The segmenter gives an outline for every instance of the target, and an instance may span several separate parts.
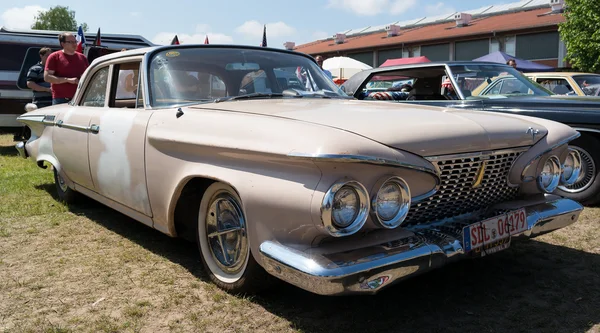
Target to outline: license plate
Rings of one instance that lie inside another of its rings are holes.
[[[510,236],[523,232],[528,228],[525,209],[521,209],[513,211],[479,222],[470,225],[463,228],[463,241],[465,252],[475,251],[483,253],[482,255],[494,253],[505,249],[510,246]]]

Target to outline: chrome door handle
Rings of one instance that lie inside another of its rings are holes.
[[[62,120],[60,120],[55,123],[57,127],[62,128],[68,129],[85,132],[90,132],[96,135],[99,131],[99,125],[93,124],[92,125],[88,127],[84,126],[65,124]]]

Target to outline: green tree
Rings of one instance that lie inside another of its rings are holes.
[[[600,71],[600,0],[565,0],[566,7],[564,15],[566,20],[559,25],[560,34],[566,45],[567,51],[567,55],[566,59],[576,68],[583,71],[590,72]]]
[[[77,30],[79,25],[75,19],[75,11],[71,10],[67,7],[61,6],[55,6],[46,11],[40,11],[35,18],[35,21],[31,28],[38,30],[48,30],[72,32]],[[86,23],[82,23],[82,29],[87,32],[88,28]]]

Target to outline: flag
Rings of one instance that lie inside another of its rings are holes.
[[[85,36],[83,32],[82,26],[79,26],[76,38],[77,42],[77,45],[76,52],[83,53],[84,50],[86,45]]]
[[[96,46],[101,46],[101,37],[100,28],[98,28],[97,34],[93,45]]]
[[[204,41],[204,44],[209,44],[209,40],[207,34]]]
[[[263,37],[262,42],[260,46],[265,47],[267,47],[266,29],[266,25],[264,25],[263,33]]]
[[[177,35],[175,35],[171,42],[171,45],[180,45],[180,43],[178,39]]]

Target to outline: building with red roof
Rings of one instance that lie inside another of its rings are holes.
[[[434,17],[428,17],[402,22],[394,22],[385,25],[347,30],[341,33],[336,33],[333,37],[296,46],[294,50],[315,56],[320,54],[326,58],[334,56],[347,56],[375,67],[379,66],[389,59],[424,56],[433,61],[472,60],[495,51],[502,51],[516,57],[556,67],[567,67],[564,61],[566,49],[558,31],[558,24],[564,21],[564,0],[525,0],[509,4],[488,6],[473,10]]]

